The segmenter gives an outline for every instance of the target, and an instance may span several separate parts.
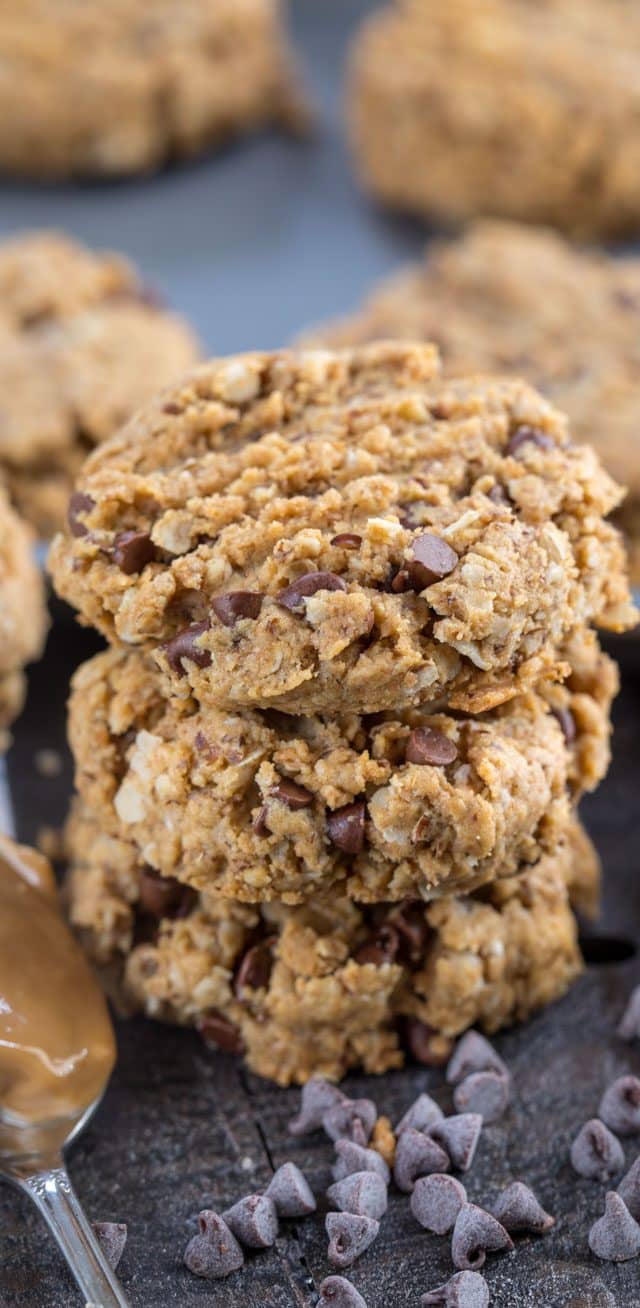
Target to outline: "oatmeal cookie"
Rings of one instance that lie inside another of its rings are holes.
[[[406,1048],[426,1063],[445,1060],[455,1036],[472,1024],[493,1032],[561,996],[581,969],[574,920],[566,886],[576,875],[591,884],[597,875],[597,858],[585,834],[568,827],[553,854],[545,854],[536,866],[467,898],[447,897],[427,905],[409,899],[398,905],[367,907],[346,899],[316,899],[301,908],[289,908],[276,903],[255,908],[154,880],[136,858],[133,844],[106,833],[99,819],[78,808],[70,832],[74,863],[68,886],[72,919],[122,999],[151,1016],[198,1026],[207,1040],[229,1051],[244,1053],[250,1069],[283,1085],[321,1075],[337,1080],[356,1065],[376,1074],[403,1064]],[[582,863],[576,874],[576,850]]]
[[[483,712],[541,680],[567,671],[560,652],[570,633],[591,622],[618,631],[634,623],[620,538],[605,519],[622,495],[589,448],[571,444],[564,419],[525,383],[485,379],[441,380],[432,347],[383,344],[352,351],[255,354],[208,363],[160,397],[88,459],[70,503],[68,528],[52,546],[51,567],[57,591],[110,640],[148,649],[173,693],[222,707],[273,706],[291,713],[366,713],[412,706]]]
[[[72,483],[88,451],[110,434],[151,394],[194,364],[198,354],[196,342],[185,322],[162,309],[142,283],[133,268],[118,255],[93,253],[65,237],[43,231],[7,241],[0,248],[0,466],[15,504],[46,538],[63,524]]]
[[[25,685],[23,670],[25,664],[39,656],[44,645],[47,624],[45,595],[42,578],[33,554],[34,541],[30,530],[9,505],[5,492],[0,488],[0,752],[8,747],[9,739],[6,729],[22,707]]]
[[[279,0],[155,0],[152,5],[142,0],[21,0],[17,5],[5,0],[0,5],[0,167],[10,171],[44,177],[116,175],[150,171],[173,157],[188,156],[277,120],[295,127],[303,114]]]
[[[640,220],[640,139],[636,127],[640,106],[640,17],[630,0],[472,0],[396,0],[366,20],[355,41],[351,64],[349,117],[354,156],[363,182],[385,203],[432,218],[457,221],[483,213],[550,224],[572,233],[607,235],[636,234]]]
[[[377,288],[357,314],[309,334],[308,341],[337,349],[389,338],[435,342],[441,351],[445,373],[463,376],[476,371],[522,375],[568,416],[573,437],[592,444],[612,476],[628,487],[628,497],[616,516],[630,543],[632,578],[640,586],[640,259],[635,255],[613,257],[604,252],[574,247],[554,232],[505,222],[480,220],[458,238],[430,243],[422,264],[402,271]]]

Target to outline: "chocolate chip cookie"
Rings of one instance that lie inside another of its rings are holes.
[[[150,876],[130,842],[105,832],[99,817],[77,809],[70,832],[74,863],[69,885],[72,919],[125,1003],[154,1017],[196,1025],[209,1042],[227,1051],[244,1052],[249,1068],[284,1085],[321,1075],[337,1080],[355,1065],[376,1073],[402,1065],[406,1052],[427,1063],[447,1060],[454,1035],[477,1023],[492,1032],[562,995],[581,968],[567,886],[577,876],[585,885],[597,879],[597,858],[584,833],[573,823],[560,835],[555,852],[544,855],[536,866],[467,898],[447,897],[426,905],[410,899],[398,904],[367,907],[347,899],[320,897],[297,909],[276,903],[253,908]]]
[[[406,269],[379,287],[354,316],[315,331],[309,339],[338,349],[384,338],[434,341],[441,351],[445,372],[464,376],[475,370],[522,375],[568,416],[574,437],[593,444],[611,475],[628,487],[628,496],[616,515],[630,546],[632,580],[640,586],[640,404],[638,386],[640,371],[640,259],[633,255],[613,257],[604,252],[577,248],[550,231],[485,219],[470,226],[461,237],[430,243],[422,264]]]
[[[25,689],[23,670],[25,664],[39,656],[43,648],[47,625],[45,596],[42,578],[33,553],[34,540],[31,531],[11,508],[4,490],[0,486],[0,752],[8,747],[9,739],[6,729],[21,708]]]
[[[3,4],[0,16],[0,167],[13,172],[45,177],[128,174],[156,169],[168,159],[197,153],[238,135],[279,120],[295,126],[302,112],[284,27],[280,0],[153,0],[82,0],[22,0],[16,5]]]
[[[476,713],[495,706],[541,680],[565,674],[562,649],[570,634],[591,622],[616,631],[634,624],[620,537],[605,519],[622,495],[589,448],[571,443],[564,418],[521,381],[442,380],[433,347],[383,344],[344,352],[287,352],[249,355],[210,362],[156,400],[89,458],[71,498],[67,530],[54,541],[50,561],[56,588],[109,640],[148,649],[171,692],[221,707],[276,707],[290,713],[365,713],[419,706]]]
[[[625,0],[563,0],[562,4],[524,0],[395,0],[366,20],[355,41],[351,64],[349,118],[356,163],[364,183],[385,203],[432,218],[457,221],[483,213],[549,224],[573,233],[616,236],[636,233],[640,222],[640,140],[636,127],[640,104],[640,21],[636,7]]]
[[[89,450],[113,432],[156,389],[182,374],[197,359],[197,343],[185,322],[163,310],[130,265],[118,255],[93,253],[63,236],[44,231],[17,238],[0,245],[0,467],[16,505],[46,539],[63,524],[73,480]]]

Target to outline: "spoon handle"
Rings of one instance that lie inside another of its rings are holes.
[[[32,1199],[47,1223],[88,1305],[92,1308],[129,1308],[128,1301],[105,1257],[76,1196],[65,1168],[61,1162],[58,1166],[35,1173],[20,1180],[19,1185]]]

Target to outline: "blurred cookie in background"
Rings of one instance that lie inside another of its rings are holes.
[[[351,61],[350,128],[358,168],[364,182],[383,202],[430,218],[462,220],[482,213],[550,224],[572,233],[618,235],[637,231],[640,221],[640,15],[630,0],[434,0],[396,0],[368,19],[357,36]]]
[[[157,0],[151,5],[139,0],[22,0],[17,5],[4,0],[0,4],[0,169],[40,177],[92,176],[128,174],[153,170],[171,158],[195,154],[230,137],[278,120],[297,126],[304,113],[285,32],[280,0]]]
[[[89,450],[109,435],[158,388],[179,377],[198,357],[198,343],[185,321],[165,311],[128,262],[116,254],[94,253],[59,234],[45,232],[23,235],[0,246],[0,473],[15,504],[45,539],[64,521],[74,478]]]
[[[593,444],[611,474],[630,490],[627,499],[614,516],[627,534],[634,582],[640,586],[640,257],[613,257],[603,252],[577,248],[552,231],[504,222],[480,219],[458,238],[431,243],[421,264],[407,268],[378,287],[355,315],[310,332],[306,342],[339,348],[387,338],[434,341],[441,352],[446,373],[466,376],[471,371],[515,373],[524,377],[569,417],[574,439]]]
[[[43,649],[47,625],[44,584],[33,553],[33,534],[10,506],[6,495],[0,486],[0,753],[7,748],[9,743],[8,726],[21,710],[25,692],[24,665],[39,656]]]

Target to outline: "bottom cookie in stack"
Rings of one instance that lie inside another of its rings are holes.
[[[473,1024],[490,1032],[524,1017],[562,995],[582,969],[571,897],[590,903],[597,897],[598,861],[590,841],[575,818],[570,819],[555,848],[518,875],[495,882],[468,896],[449,896],[427,904],[417,900],[366,906],[335,895],[292,908],[277,902],[259,906],[223,899],[149,872],[130,841],[106,833],[100,819],[79,802],[69,824],[69,844],[72,863],[68,886],[71,917],[121,1002],[154,1017],[196,1026],[207,1040],[225,1050],[242,1053],[252,1070],[281,1084],[302,1083],[315,1074],[338,1080],[353,1066],[377,1073],[402,1065],[408,1053],[428,1064],[446,1060],[454,1037]]]

